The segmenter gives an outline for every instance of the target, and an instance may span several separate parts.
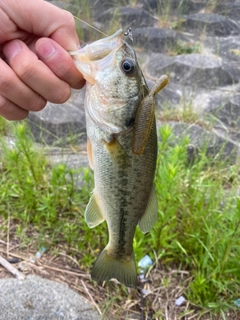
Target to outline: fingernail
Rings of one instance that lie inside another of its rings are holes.
[[[9,61],[15,57],[19,52],[22,48],[19,42],[17,41],[11,41],[5,45],[3,49],[4,54],[8,60]]]
[[[55,47],[53,46],[51,42],[47,41],[46,41],[38,44],[36,50],[37,48],[37,53],[40,58],[44,60],[49,59],[56,51]]]

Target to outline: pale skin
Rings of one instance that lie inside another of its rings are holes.
[[[71,88],[79,89],[83,87],[85,82],[81,74],[76,68],[68,51],[73,51],[79,49],[79,41],[76,32],[74,18],[70,13],[54,6],[42,0],[0,0],[0,115],[9,120],[21,120],[27,117],[29,111],[39,111],[43,109],[48,101],[55,103],[64,103],[70,98]]]

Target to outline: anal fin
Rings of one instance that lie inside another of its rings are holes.
[[[151,192],[146,210],[144,214],[139,221],[139,223],[138,224],[141,230],[144,234],[150,231],[154,225],[157,221],[158,217],[158,204],[155,188],[153,187]]]
[[[95,194],[93,193],[85,210],[84,217],[87,224],[89,228],[93,228],[98,225],[102,223],[105,219],[97,202],[97,200]]]

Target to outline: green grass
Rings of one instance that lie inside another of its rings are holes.
[[[201,51],[201,46],[200,42],[187,42],[185,43],[181,41],[178,41],[176,45],[168,49],[168,54],[172,56],[178,55],[191,54],[196,53],[200,53]]]
[[[230,167],[222,161],[210,166],[211,162],[203,151],[195,163],[187,165],[187,152],[188,138],[184,139],[180,144],[173,147],[171,142],[173,138],[170,127],[166,126],[160,129],[161,140],[159,148],[158,164],[155,183],[159,202],[159,221],[151,232],[150,239],[145,239],[138,231],[135,242],[136,251],[142,254],[140,247],[145,248],[145,252],[155,252],[155,256],[161,257],[161,263],[167,266],[172,264],[181,266],[191,274],[193,278],[186,292],[187,298],[195,304],[208,308],[219,310],[223,309],[237,297],[240,287],[240,274],[239,263],[240,245],[239,241],[240,233],[240,199],[229,195],[227,191],[230,187],[237,188],[238,178],[238,168],[234,166]]]
[[[40,235],[38,241],[47,246],[50,241],[52,247],[59,242],[66,243],[80,251],[84,249],[87,254],[83,258],[82,265],[90,266],[94,259],[92,254],[93,247],[88,246],[89,241],[93,235],[97,232],[96,237],[101,233],[99,230],[90,230],[86,225],[83,219],[83,213],[91,191],[93,187],[93,173],[87,169],[81,168],[76,170],[69,168],[63,163],[51,167],[46,158],[43,154],[43,150],[37,150],[33,145],[33,139],[30,131],[25,123],[20,123],[15,125],[11,125],[11,131],[14,137],[14,146],[9,147],[7,143],[2,140],[0,145],[2,150],[1,154],[0,213],[6,218],[10,217],[18,226],[17,232],[20,237],[24,237],[28,225],[33,224]],[[83,186],[78,191],[76,185],[78,182],[76,177],[83,180]],[[101,244],[101,235],[98,240]],[[96,249],[100,245],[96,243]]]
[[[155,182],[159,203],[159,220],[155,226],[149,234],[144,235],[137,229],[134,244],[135,255],[138,262],[147,253],[154,261],[155,265],[159,267],[159,263],[166,269],[177,268],[188,271],[192,280],[186,285],[184,293],[191,303],[211,312],[222,313],[234,307],[233,302],[238,296],[240,285],[240,270],[239,266],[240,246],[240,201],[231,190],[237,189],[238,177],[238,166],[230,166],[223,162],[215,162],[213,166],[203,150],[195,161],[189,165],[187,158],[188,137],[184,138],[178,145],[173,145],[174,137],[169,126],[164,126],[160,130],[159,152]],[[24,122],[22,123],[11,125],[10,129],[14,137],[15,143],[11,148],[1,139],[1,154],[0,215],[17,225],[16,236],[20,238],[23,244],[31,241],[28,231],[32,226],[37,233],[39,246],[44,245],[50,250],[59,244],[68,244],[69,254],[74,249],[81,253],[79,260],[82,269],[88,272],[98,253],[107,244],[107,232],[105,224],[92,229],[87,228],[83,218],[83,213],[93,187],[93,174],[88,168],[75,170],[71,169],[64,164],[59,164],[51,167],[42,151],[34,147],[32,135]],[[109,299],[103,307],[103,311],[116,300]],[[78,175],[83,182],[81,188],[76,187]],[[126,289],[121,294],[127,295]],[[162,283],[155,283],[156,287]]]

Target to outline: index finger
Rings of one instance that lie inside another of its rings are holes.
[[[76,31],[74,18],[71,13],[42,0],[23,0],[19,1],[13,0],[9,0],[5,2],[0,1],[0,7],[13,23],[15,23],[17,27],[19,27],[12,31],[19,32],[18,28],[41,37],[49,37],[59,43],[66,51],[77,50],[79,43],[78,37]]]

